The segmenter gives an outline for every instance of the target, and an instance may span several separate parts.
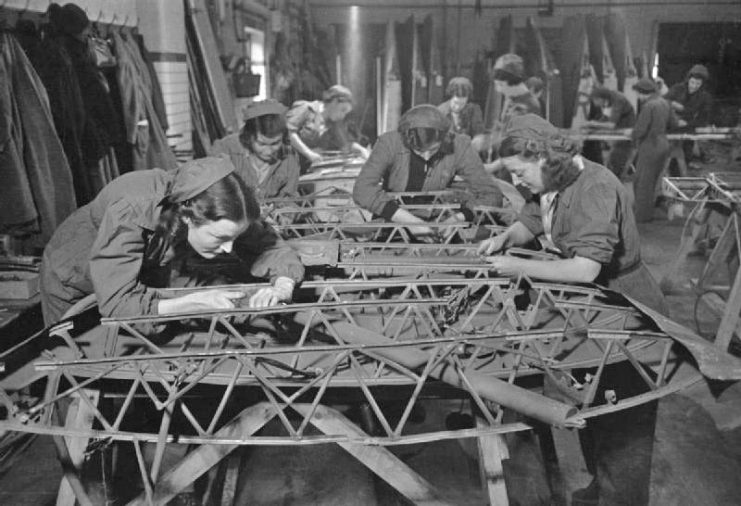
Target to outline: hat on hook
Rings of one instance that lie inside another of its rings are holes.
[[[632,88],[640,93],[648,94],[653,93],[657,91],[657,87],[655,82],[648,78],[642,78],[634,84]]]
[[[89,18],[84,10],[74,3],[68,3],[61,7],[58,20],[59,28],[66,33],[70,35],[78,35],[84,31],[90,24]]]

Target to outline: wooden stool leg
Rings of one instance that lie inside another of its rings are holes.
[[[76,499],[70,479],[78,479],[84,460],[85,451],[90,439],[82,437],[71,437],[65,436],[64,438],[67,454],[59,457],[67,457],[68,462],[62,462],[63,468],[72,465],[76,478],[69,476],[66,472],[61,482],[56,502],[56,506],[74,506]],[[80,398],[79,394],[87,396],[93,406],[97,406],[99,399],[99,391],[82,390],[75,398],[70,406],[66,416],[65,427],[73,427],[79,429],[91,429],[95,416],[91,406]]]
[[[344,449],[408,499],[415,504],[431,506],[447,504],[436,489],[428,482],[384,447],[353,443],[337,443]],[[327,434],[344,434],[357,438],[367,437],[367,434],[336,410],[323,406],[318,406],[311,420],[312,425]],[[312,406],[299,404],[291,407],[306,417],[310,411]]]
[[[490,505],[505,506],[509,504],[504,475],[504,471],[502,461],[509,458],[509,453],[503,436],[498,434],[493,435],[483,436],[477,437],[479,452],[480,467],[482,478],[482,482],[487,490]],[[477,427],[482,428],[488,426],[483,419],[477,416]]]

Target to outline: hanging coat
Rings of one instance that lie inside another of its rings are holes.
[[[132,170],[139,170],[158,168],[172,170],[178,165],[173,153],[168,144],[166,135],[152,102],[153,88],[148,69],[135,40],[129,36],[119,34],[114,32],[112,36],[114,48],[117,58],[116,78],[119,86],[127,142],[133,150]]]
[[[22,226],[24,231],[38,233],[38,246],[43,246],[56,228],[76,207],[71,172],[61,144],[54,127],[47,95],[42,83],[16,39],[8,33],[1,33],[0,38],[0,166],[0,200],[3,204],[3,211],[0,215],[0,228],[9,231],[16,231]]]

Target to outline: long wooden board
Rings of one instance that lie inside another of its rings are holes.
[[[382,113],[380,134],[397,129],[401,113],[401,82],[398,62],[397,57],[396,42],[394,22],[390,20],[387,24],[386,35],[382,82]]]
[[[587,52],[588,46],[585,21],[583,16],[572,16],[565,18],[561,33],[560,67],[563,84],[563,111],[565,127],[570,129],[575,114],[579,87],[585,65],[589,63]]]
[[[195,28],[199,51],[202,56],[210,89],[213,95],[219,118],[224,128],[228,132],[236,131],[239,126],[234,109],[233,100],[227,84],[226,76],[219,58],[213,58],[209,56],[219,54],[207,7],[205,0],[191,0],[190,14]]]
[[[417,24],[414,17],[412,17],[412,35],[413,39],[412,50],[412,71],[411,76],[412,80],[411,87],[411,102],[412,106],[428,103],[428,82],[427,71],[424,64],[422,53],[422,26]]]
[[[503,105],[503,96],[496,91],[493,80],[490,80],[488,92],[484,110],[485,129],[490,130],[498,129]],[[512,16],[508,15],[500,20],[499,29],[495,35],[496,46],[495,51],[495,56],[498,57],[506,53],[514,52],[515,48],[515,40]]]
[[[410,15],[404,22],[399,22],[395,23],[397,56],[401,81],[401,94],[402,112],[406,111],[413,106],[413,82],[414,48],[414,25],[415,27],[414,15]]]
[[[423,59],[427,58],[426,66],[428,77],[428,103],[437,105],[443,102],[445,97],[444,95],[445,85],[443,75],[441,53],[439,45],[439,39],[432,16],[428,15],[425,19],[422,28],[422,49]]]
[[[528,47],[535,48],[532,52],[535,74],[543,79],[545,86],[544,95],[546,107],[546,118],[557,127],[563,127],[563,86],[561,73],[556,64],[555,59],[542,34],[534,18],[528,18],[527,24],[528,32]]]

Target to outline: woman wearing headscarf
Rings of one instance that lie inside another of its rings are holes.
[[[484,172],[482,162],[472,147],[470,139],[466,136],[450,132],[448,120],[437,107],[427,104],[416,106],[405,113],[400,120],[398,130],[381,135],[356,180],[353,190],[354,201],[361,207],[391,222],[419,224],[409,228],[413,234],[429,235],[431,231],[424,220],[402,208],[389,192],[420,192],[444,190],[450,187],[455,177],[460,176],[466,189],[467,199],[462,204],[460,210],[451,220],[460,222],[471,221],[473,217],[473,207],[477,205],[502,206],[502,194],[491,177]]]
[[[632,87],[638,93],[638,99],[641,104],[638,115],[631,136],[633,141],[637,148],[636,167],[636,173],[634,182],[635,204],[635,217],[637,222],[647,222],[653,220],[653,213],[656,197],[656,190],[658,179],[666,164],[670,153],[670,146],[667,136],[667,131],[678,127],[677,119],[669,103],[659,95],[656,85],[653,81],[647,78],[643,78]]]
[[[666,304],[658,285],[641,259],[639,236],[629,200],[623,185],[609,169],[580,157],[576,144],[561,136],[555,127],[540,117],[531,114],[512,118],[505,128],[499,154],[506,169],[539,198],[539,202],[530,202],[523,208],[516,222],[500,235],[480,243],[480,254],[491,255],[510,247],[525,245],[537,237],[563,258],[555,260],[533,260],[501,255],[488,256],[488,260],[501,274],[515,276],[521,274],[545,281],[597,283],[626,294],[660,312],[667,314]],[[647,504],[656,403],[652,402],[616,413],[592,418],[581,434],[585,459],[595,478],[590,487],[575,494],[577,499],[602,504]],[[619,394],[634,395],[647,391],[648,387],[630,363],[622,362],[604,367],[599,389],[614,388]],[[578,372],[595,374],[593,370]],[[602,398],[601,389],[595,398]]]
[[[259,200],[282,197],[292,197],[298,194],[299,165],[298,158],[288,144],[288,134],[285,117],[287,109],[284,105],[274,100],[265,100],[251,103],[245,111],[245,122],[240,132],[232,134],[216,141],[210,151],[210,155],[215,156],[223,154],[228,156],[234,165],[236,172],[249,187],[253,189]]]
[[[337,150],[356,153],[366,159],[368,155],[368,150],[359,144],[351,133],[346,118],[353,108],[353,96],[349,89],[340,85],[333,85],[323,93],[322,100],[312,101],[296,101],[287,113],[287,125],[291,144],[303,158],[302,169],[322,159],[321,151],[332,150]]]
[[[94,292],[100,313],[107,318],[165,314],[234,307],[234,299],[245,297],[243,292],[217,289],[170,298],[159,289],[169,287],[172,263],[190,250],[207,259],[232,254],[239,256],[252,277],[269,279],[273,286],[257,291],[248,302],[252,307],[262,307],[290,299],[295,283],[302,279],[303,267],[294,252],[259,220],[259,208],[253,193],[235,173],[232,163],[227,158],[206,158],[192,161],[173,171],[156,169],[126,174],[109,183],[90,203],[78,209],[58,228],[44,251],[41,269],[41,300],[44,319],[47,325],[58,321],[73,304]]]

